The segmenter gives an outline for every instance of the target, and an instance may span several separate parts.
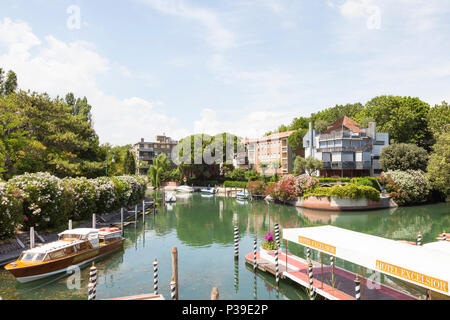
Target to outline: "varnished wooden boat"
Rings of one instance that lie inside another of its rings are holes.
[[[23,252],[17,260],[5,266],[5,269],[12,273],[18,281],[23,283],[33,281],[67,271],[76,267],[81,267],[92,261],[110,253],[123,247],[124,240],[118,228],[106,228],[100,229],[80,228],[65,231],[59,234],[59,240],[30,249]]]

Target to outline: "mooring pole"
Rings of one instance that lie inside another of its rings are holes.
[[[235,293],[237,293],[239,289],[239,262],[238,260],[234,260],[234,285]]]
[[[285,260],[286,268],[286,272],[288,272],[288,242],[289,241],[285,240]]]
[[[35,244],[35,238],[34,227],[30,227],[30,249],[34,248]]]
[[[177,300],[176,295],[176,281],[175,283],[174,278],[173,276],[170,283],[171,295],[171,300]]]
[[[145,223],[145,200],[143,200],[142,203],[142,209],[143,223]]]
[[[419,232],[417,236],[416,246],[417,244],[417,246],[421,246],[422,244],[422,236],[420,232]]]
[[[364,301],[365,299],[365,267],[363,267],[362,270],[362,297]]]
[[[239,258],[239,229],[237,225],[235,225],[234,230],[234,258],[237,259]]]
[[[176,299],[178,300],[179,293],[178,270],[178,254],[177,247],[173,247],[172,250],[172,263],[173,279],[175,279],[175,291]]]
[[[361,296],[360,291],[360,281],[358,277],[358,274],[356,274],[356,277],[354,281],[355,285],[355,296],[356,300],[360,300]]]
[[[96,216],[95,212],[92,216],[92,228],[95,229],[96,227]]]
[[[123,206],[121,209],[121,234],[124,235],[124,219]]]
[[[279,248],[281,247],[280,240],[279,228],[279,224],[277,224],[279,223],[275,224],[275,236],[276,242]]]
[[[72,228],[72,221],[70,218],[68,224],[68,229],[71,230]]]
[[[137,222],[137,215],[138,207],[136,203],[135,208],[135,226]]]
[[[257,265],[257,239],[255,235],[254,242],[254,246],[253,250],[254,248],[253,257],[253,267],[254,271],[256,271]]]
[[[219,300],[219,291],[217,287],[213,287],[212,289],[211,296],[211,300]]]
[[[311,260],[309,258],[308,263],[308,270],[309,286],[309,290],[310,300],[314,300],[314,293],[313,276],[313,268]]]
[[[157,295],[158,295],[158,263],[156,258],[155,258],[153,263],[154,279],[154,294]]]
[[[275,263],[276,279],[276,283],[278,286],[279,282],[279,269],[278,252],[278,247],[275,251]]]
[[[97,274],[97,270],[93,261],[92,266],[90,269],[90,275],[88,289],[88,300],[95,300],[96,298],[96,290]]]
[[[323,267],[323,254],[321,251],[320,255],[321,261],[321,288],[323,289],[324,278]]]

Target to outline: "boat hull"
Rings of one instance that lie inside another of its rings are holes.
[[[119,249],[123,248],[124,239],[103,246],[88,250],[80,254],[70,256],[46,263],[18,268],[8,268],[7,270],[13,274],[17,281],[24,283],[33,281],[51,276],[71,270],[75,267],[80,267],[86,264],[102,257]]]

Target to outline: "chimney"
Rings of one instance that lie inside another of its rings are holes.
[[[368,130],[367,135],[371,138],[375,140],[376,138],[376,122],[369,122],[368,126]]]

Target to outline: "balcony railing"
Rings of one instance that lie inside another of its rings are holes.
[[[362,146],[337,146],[321,147],[317,148],[317,152],[367,152],[371,150],[371,148],[370,144],[365,144]]]
[[[323,168],[326,169],[338,169],[336,170],[345,169],[355,169],[362,170],[366,169],[369,170],[371,166],[371,162],[369,161],[356,162],[354,161],[343,161],[339,162],[323,162]]]
[[[354,138],[358,139],[366,137],[366,133],[355,133],[347,131],[335,131],[328,134],[320,134],[319,139],[319,141],[326,140],[333,140],[345,138]]]

